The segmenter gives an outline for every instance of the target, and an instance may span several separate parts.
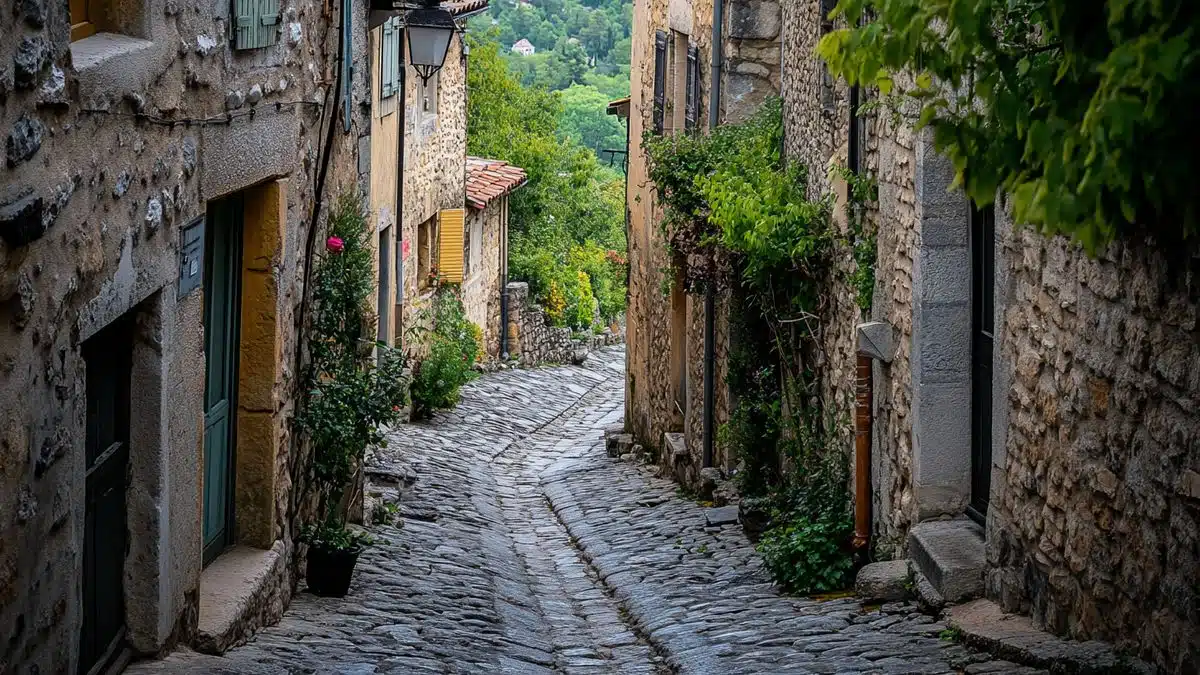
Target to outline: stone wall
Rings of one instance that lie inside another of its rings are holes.
[[[418,316],[428,305],[434,293],[434,285],[421,289],[417,269],[418,227],[444,209],[463,208],[465,204],[466,154],[466,79],[467,57],[464,51],[463,34],[457,33],[452,39],[443,67],[436,75],[438,100],[435,111],[424,111],[421,79],[412,68],[407,68],[405,79],[407,107],[405,112],[404,189],[402,200],[402,239],[408,242],[407,253],[403,260],[402,339],[408,339],[407,329],[418,321]]]
[[[510,356],[518,361],[521,366],[528,367],[550,364],[576,363],[585,358],[587,354],[601,347],[622,342],[624,337],[620,320],[600,333],[578,337],[569,328],[552,326],[547,321],[544,309],[532,301],[527,282],[510,282],[507,287],[508,305],[508,348]]]
[[[295,518],[289,495],[297,459],[290,451],[295,315],[322,143],[317,129],[338,98],[327,94],[338,35],[319,0],[285,2],[277,45],[239,52],[231,49],[229,3],[140,2],[107,32],[71,44],[67,4],[24,0],[0,17],[0,136],[5,137],[6,163],[0,170],[0,406],[0,576],[0,671],[75,672],[78,655],[84,514],[85,373],[81,344],[121,316],[132,317],[134,365],[126,581],[128,640],[135,651],[152,653],[195,636],[200,572],[200,481],[204,369],[202,292],[179,293],[181,228],[204,215],[207,201],[283,177],[279,245],[251,271],[260,284],[245,288],[276,328],[270,346],[280,357],[267,372],[268,398],[275,396],[264,442],[279,452],[269,457],[278,491],[267,503],[268,536],[291,544]],[[335,133],[324,198],[355,186],[353,133]],[[286,599],[293,586],[290,568],[271,580]],[[356,35],[365,35],[365,11],[355,12]],[[354,82],[355,99],[361,101],[366,79],[360,74]]]
[[[1197,314],[1200,309],[1200,255],[1171,252],[1144,242],[1117,243],[1093,260],[1063,237],[1045,238],[1030,230],[1005,228],[1001,260],[1011,269],[1005,313],[997,341],[1009,380],[1007,437],[988,520],[988,590],[1006,609],[1027,612],[1051,630],[1082,639],[1104,639],[1135,650],[1175,673],[1195,672],[1200,663],[1200,416],[1200,343],[1197,339]]]
[[[665,452],[656,453],[678,480],[695,487],[703,464],[704,354],[704,295],[698,292],[673,296],[663,290],[672,287],[680,265],[668,252],[659,227],[663,214],[655,199],[640,141],[645,130],[652,127],[655,35],[657,30],[683,32],[698,49],[701,68],[698,125],[706,129],[711,88],[712,3],[696,0],[639,0],[635,1],[631,79],[630,153],[627,192],[630,277],[627,341],[626,425],[644,446],[661,451],[665,432],[682,432],[686,458],[672,464]],[[756,111],[766,97],[778,93],[780,85],[780,5],[770,0],[733,0],[724,6],[722,92],[719,111],[721,121],[737,121]],[[714,303],[714,430],[727,420],[732,400],[725,384],[729,343],[728,294],[720,292]],[[714,441],[713,465],[733,470],[737,460]],[[681,354],[682,373],[673,372],[672,353]],[[668,81],[667,119],[674,109]],[[682,265],[706,265],[705,260],[695,259]]]
[[[507,214],[507,197],[501,197],[488,204],[483,210],[470,209],[467,216],[465,243],[465,277],[461,289],[461,296],[467,316],[471,321],[482,328],[486,353],[491,360],[500,357],[501,319],[500,315],[501,275],[501,254]]]

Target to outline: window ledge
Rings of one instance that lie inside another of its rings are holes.
[[[71,43],[70,48],[74,65],[80,73],[97,68],[113,58],[148,50],[153,47],[154,42],[119,34],[102,32]]]

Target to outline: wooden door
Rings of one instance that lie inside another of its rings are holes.
[[[205,322],[205,344],[206,364],[204,414],[203,535],[205,565],[233,542],[233,493],[237,398],[237,361],[239,338],[242,223],[242,202],[240,195],[208,204],[206,227]]]
[[[86,366],[86,480],[82,594],[82,620],[78,672],[86,674],[101,671],[118,652],[125,633],[125,614],[123,588],[124,562],[127,551],[126,489],[128,477],[131,368],[132,356],[130,321],[122,319],[103,330],[85,343],[83,352]]]

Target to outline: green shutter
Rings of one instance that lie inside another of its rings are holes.
[[[381,98],[386,98],[394,95],[395,65],[395,47],[394,42],[395,32],[394,21],[390,19],[383,24],[382,29],[380,70],[381,74]]]
[[[258,25],[258,0],[235,0],[235,49],[248,49],[257,47]]]
[[[235,0],[235,49],[252,49],[277,44],[280,18],[280,0]]]
[[[260,22],[257,46],[262,47],[273,45],[277,43],[278,39],[280,15],[280,0],[259,0],[259,18]]]

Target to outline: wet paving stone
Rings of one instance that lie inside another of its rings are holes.
[[[755,551],[738,526],[706,527],[704,507],[677,496],[675,485],[644,468],[607,457],[601,432],[622,421],[624,349],[616,346],[596,352],[580,366],[502,371],[469,383],[457,408],[391,431],[386,446],[368,455],[368,494],[401,495],[394,524],[371,526],[377,544],[362,555],[349,596],[342,599],[318,598],[300,589],[280,624],[260,630],[250,641],[219,658],[183,651],[129,668],[130,673],[225,674],[574,673],[889,673],[1038,672],[996,661],[940,637],[946,627],[907,604],[892,603],[867,612],[853,597],[823,601],[783,596],[771,584]]]

